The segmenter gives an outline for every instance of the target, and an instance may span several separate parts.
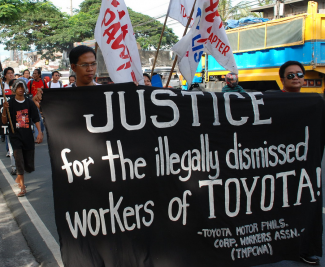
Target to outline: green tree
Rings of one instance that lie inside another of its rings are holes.
[[[54,53],[66,51],[70,52],[75,42],[80,42],[94,38],[94,31],[98,16],[101,4],[101,0],[86,0],[81,3],[79,12],[72,16],[62,12],[47,0],[0,0],[0,21],[1,25],[0,38],[0,43],[4,44],[6,50],[20,50],[25,51],[35,49],[46,59],[54,59]],[[150,17],[140,14],[129,9],[129,12],[132,24],[137,26],[134,29],[137,38],[142,46],[146,49],[157,46],[158,44],[162,24]],[[162,47],[169,47],[177,42],[177,37],[171,30],[167,28],[162,41]]]
[[[134,11],[128,7],[128,11],[135,35],[137,41],[144,50],[149,49],[152,47],[157,48],[159,42],[160,36],[163,26],[163,24],[151,17]],[[87,14],[88,17],[87,24],[94,28],[96,24],[101,4],[101,0],[86,0],[80,4],[80,11],[78,15],[83,14]],[[173,33],[172,29],[166,27],[162,40],[162,44],[161,45],[162,49],[172,47],[178,40],[177,36]]]
[[[161,33],[163,26],[163,24],[149,16],[145,15],[135,12],[131,9],[128,9],[130,17],[134,30],[137,41],[144,50],[148,50],[153,46],[156,50],[159,43]],[[161,46],[161,50],[170,48],[178,42],[178,37],[174,34],[172,29],[166,27],[162,39]]]
[[[19,15],[26,10],[25,9],[25,1],[21,0],[0,0],[0,23],[2,24],[9,23],[13,20],[14,20],[18,19]]]
[[[22,6],[20,12],[15,19],[12,19],[1,25],[0,40],[7,50],[23,50],[21,51],[31,50],[34,45],[36,50],[42,52],[42,56],[45,58],[53,58],[54,52],[62,51],[68,49],[70,44],[66,40],[63,30],[67,27],[68,15],[62,12],[54,6],[51,2],[46,0],[42,1],[25,1]],[[0,5],[0,10],[3,6],[5,5]]]
[[[218,10],[222,21],[227,21],[225,20],[232,18],[233,20],[235,16],[241,8],[241,5],[242,7],[244,3],[243,2],[237,3],[237,4],[233,6],[231,0],[221,0],[219,1]]]

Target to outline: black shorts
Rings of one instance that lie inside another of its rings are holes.
[[[31,150],[15,149],[13,152],[16,164],[17,175],[23,175],[25,171],[29,173],[34,171],[35,170],[34,163],[34,154],[35,150]]]

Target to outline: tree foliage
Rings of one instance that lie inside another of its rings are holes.
[[[218,8],[219,12],[220,15],[222,20],[225,21],[228,19],[234,19],[238,20],[241,18],[251,16],[257,17],[261,17],[262,15],[261,13],[251,12],[250,10],[253,6],[251,1],[243,1],[239,2],[235,5],[232,5],[232,1],[230,0],[220,0]],[[255,0],[255,6],[260,6],[267,5],[271,4],[275,2],[274,0],[257,0],[257,3]]]
[[[94,28],[88,25],[87,21],[91,19],[89,14],[81,12],[74,16],[70,16],[66,13],[62,12],[47,0],[41,0],[35,1],[31,0],[24,2],[22,13],[18,14],[18,18],[3,23],[0,34],[0,42],[5,45],[6,50],[22,50],[24,51],[35,50],[42,54],[42,57],[48,59],[54,59],[54,53],[66,51],[70,52],[73,47],[73,43],[93,38]],[[0,5],[0,10],[4,5]],[[19,0],[10,0],[14,2]]]
[[[163,26],[163,24],[151,17],[134,11],[128,7],[128,11],[135,35],[137,41],[144,50],[149,49],[152,47],[157,48]],[[86,23],[94,28],[95,28],[101,4],[101,0],[86,0],[80,4],[80,10],[79,14],[88,14],[89,18]],[[163,35],[161,47],[164,49],[172,47],[178,40],[177,36],[173,32],[172,30],[167,27]]]
[[[36,50],[41,53],[43,58],[52,59],[55,52],[71,51],[74,42],[80,42],[94,38],[94,31],[98,16],[101,4],[101,0],[86,0],[80,4],[80,9],[75,15],[71,16],[66,13],[62,12],[57,8],[48,0],[0,0],[0,21],[1,25],[0,38],[0,43],[4,44],[6,50],[21,50],[25,51]],[[148,16],[133,11],[129,9],[130,18],[133,25],[136,37],[139,42],[144,49],[148,49],[152,47],[157,47],[162,27],[161,23]],[[177,36],[173,33],[171,29],[166,28],[162,43],[162,47],[170,47],[178,41]]]
[[[14,20],[18,19],[20,14],[22,14],[25,10],[26,5],[26,1],[22,0],[0,0],[0,23],[2,24],[9,23],[13,20]]]
[[[163,27],[163,24],[149,16],[145,15],[135,12],[131,9],[128,9],[130,17],[134,30],[137,41],[144,50],[148,50],[152,47],[157,49]],[[163,35],[161,45],[161,49],[166,49],[170,48],[178,41],[178,37],[174,34],[172,29],[166,27]]]

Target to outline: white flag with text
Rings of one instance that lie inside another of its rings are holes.
[[[203,53],[205,52],[213,56],[222,67],[232,72],[238,73],[236,62],[223,25],[217,9],[219,1],[217,0],[200,0],[197,11],[194,17],[195,21],[193,26],[186,36],[185,36],[171,49],[179,56],[178,60],[179,70],[187,81],[189,88],[190,86]]]
[[[194,4],[195,0],[171,0],[169,6],[168,16],[178,21],[185,27],[186,27],[192,9]],[[191,19],[191,21],[190,28],[193,24],[195,19]]]
[[[108,72],[114,83],[122,83],[136,81],[143,85],[143,77],[140,56],[138,50],[137,45],[129,15],[124,0],[102,0],[101,7],[95,30],[95,38],[102,52]]]

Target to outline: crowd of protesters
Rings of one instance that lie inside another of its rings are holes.
[[[41,143],[43,138],[44,126],[41,110],[40,102],[36,96],[43,88],[52,88],[63,87],[61,80],[59,82],[60,74],[57,70],[52,73],[53,80],[46,76],[48,83],[42,78],[40,69],[33,70],[33,77],[31,77],[28,69],[24,70],[22,74],[14,74],[14,68],[8,67],[3,70],[3,75],[1,95],[5,94],[6,96],[11,98],[7,101],[3,102],[2,117],[2,124],[6,125],[10,119],[12,123],[8,129],[8,135],[2,135],[1,140],[6,142],[7,157],[10,157],[11,165],[11,175],[17,175],[16,182],[21,191],[19,192],[18,197],[26,196],[26,187],[24,183],[24,171],[29,172],[34,171],[34,157],[35,143]],[[24,95],[31,95],[32,100]]]

